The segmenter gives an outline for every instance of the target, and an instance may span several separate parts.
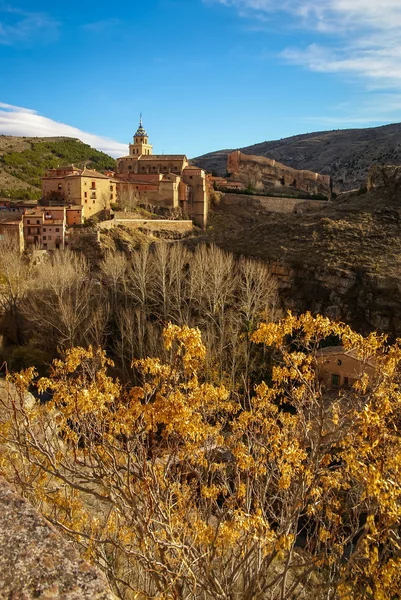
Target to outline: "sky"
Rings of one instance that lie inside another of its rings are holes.
[[[76,137],[116,157],[127,154],[141,114],[155,153],[184,153],[191,158],[217,149],[235,148],[312,131],[374,126],[401,121],[401,0],[195,0],[135,0],[106,3],[90,0],[62,2],[26,0],[0,1],[0,134],[35,136],[60,135]]]

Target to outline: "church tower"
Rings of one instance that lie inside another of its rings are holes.
[[[153,151],[152,145],[148,143],[148,135],[145,130],[142,123],[142,115],[141,115],[138,129],[133,138],[133,144],[129,144],[129,152],[130,156],[137,158],[144,155],[152,155]]]

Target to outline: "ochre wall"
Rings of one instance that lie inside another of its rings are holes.
[[[313,194],[323,194],[331,199],[331,181],[330,176],[320,174],[305,170],[301,171],[292,168],[282,164],[272,159],[260,156],[246,155],[237,150],[228,155],[227,170],[231,175],[232,179],[240,181],[247,185],[253,186],[256,191],[268,192],[269,188],[285,188],[297,190]]]

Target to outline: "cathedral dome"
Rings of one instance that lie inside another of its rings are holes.
[[[141,115],[139,126],[137,132],[135,133],[135,137],[148,137],[146,132],[143,126],[142,121],[142,117]]]

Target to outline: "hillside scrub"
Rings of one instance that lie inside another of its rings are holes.
[[[61,139],[63,140],[42,141],[38,142],[32,141],[30,144],[30,149],[24,149],[21,151],[15,151],[5,152],[0,158],[0,167],[7,172],[27,183],[38,188],[41,188],[41,179],[46,170],[69,164],[75,163],[79,166],[86,162],[87,167],[99,170],[115,169],[115,163],[114,159],[102,152],[90,147],[90,146],[74,139]],[[11,190],[11,194],[16,193]]]
[[[113,365],[101,349],[72,348],[54,363],[49,377],[38,381],[38,389],[52,391],[51,402],[26,406],[25,395],[35,376],[33,369],[9,376],[9,394],[2,398],[0,423],[1,473],[94,562],[104,570],[116,594],[120,599],[198,600],[286,600],[312,597],[323,600],[394,600],[401,590],[400,537],[401,439],[398,426],[401,403],[399,371],[401,352],[399,344],[387,346],[383,337],[373,334],[365,339],[346,326],[306,314],[296,318],[290,314],[279,322],[261,324],[252,336],[253,342],[274,350],[275,359],[270,381],[262,381],[245,397],[229,386],[215,383],[207,376],[207,352],[198,329],[168,324],[164,331],[165,357],[135,360],[132,367],[140,374],[138,385],[127,389],[109,373]],[[341,390],[329,403],[319,383],[317,351],[325,339],[335,334],[345,348],[356,348],[361,361],[376,360],[376,376],[363,375],[350,390]]]

